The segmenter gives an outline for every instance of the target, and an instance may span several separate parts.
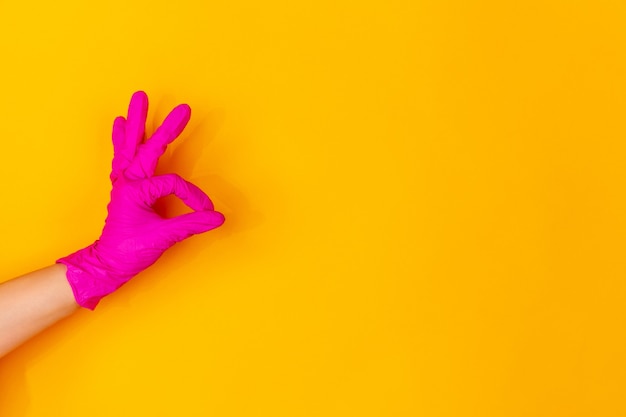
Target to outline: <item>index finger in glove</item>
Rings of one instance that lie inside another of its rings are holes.
[[[193,184],[185,180],[176,174],[164,174],[166,175],[156,176],[146,179],[142,183],[141,188],[145,204],[152,206],[160,198],[173,194],[182,200],[187,206],[196,211],[214,210],[213,204],[207,195],[199,188]]]

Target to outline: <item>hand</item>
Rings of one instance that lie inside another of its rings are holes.
[[[115,119],[113,129],[114,156],[110,178],[112,183],[111,200],[108,206],[108,215],[100,239],[90,246],[57,261],[67,266],[67,277],[79,305],[93,310],[102,298],[114,291],[140,272],[154,263],[169,247],[193,235],[219,227],[224,221],[223,215],[215,211],[209,197],[197,187],[175,174],[154,176],[156,165],[169,143],[176,139],[184,129],[190,119],[190,107],[184,103],[173,109],[149,140],[143,142],[148,105],[148,98],[144,92],[138,91],[131,97],[127,119],[120,117]],[[155,202],[160,198],[173,193],[194,211],[171,219],[162,218],[153,208]]]

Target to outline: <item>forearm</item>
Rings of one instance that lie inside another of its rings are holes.
[[[60,320],[74,313],[79,307],[75,300],[72,290],[66,279],[66,267],[61,264],[56,264],[0,284],[0,357],[4,355],[31,337]]]

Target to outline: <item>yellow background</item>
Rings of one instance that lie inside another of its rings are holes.
[[[626,145],[626,3],[619,1],[330,1],[83,1],[27,2],[0,0],[0,191],[0,281],[46,265],[98,238],[106,212],[112,118],[124,113],[132,91],[143,89],[151,96],[150,131],[177,102],[188,102],[194,111],[189,128],[162,160],[160,172],[176,171],[205,189],[228,218],[224,227],[176,246],[151,269],[102,302],[95,312],[82,311],[0,360],[0,416],[13,416],[521,416],[626,416]],[[163,204],[172,215],[181,209],[170,201]]]

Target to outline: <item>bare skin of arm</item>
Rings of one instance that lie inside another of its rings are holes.
[[[80,308],[76,302],[71,288],[66,278],[66,266],[61,264],[55,264],[13,279],[0,284],[0,358],[30,338],[62,319],[76,312]]]

